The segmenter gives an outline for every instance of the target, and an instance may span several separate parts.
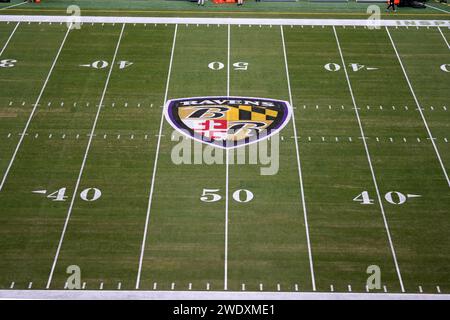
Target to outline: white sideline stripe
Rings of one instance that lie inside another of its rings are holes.
[[[58,259],[59,255],[67,228],[71,216],[73,205],[78,193],[78,190],[84,168],[90,148],[96,127],[99,116],[102,109],[103,101],[105,97],[116,58],[125,27],[123,23],[121,31],[115,50],[114,54],[109,71],[107,77],[98,108],[91,131],[86,149],[79,173],[71,200],[67,215],[61,235],[50,273],[47,284],[46,288],[48,289],[50,287],[53,275]]]
[[[164,117],[164,108],[161,112],[160,125],[157,144],[153,169],[151,184],[149,195],[146,218],[140,256],[137,276],[136,285],[135,289],[139,289],[141,275],[142,269],[142,264],[144,255],[146,239],[147,239],[148,227],[150,215],[153,196],[154,186],[155,179],[158,161],[159,152],[161,140]],[[175,25],[172,47],[167,78],[166,85],[164,100],[164,105],[166,104],[167,100],[172,68],[172,65],[175,47],[177,34],[178,25]]]
[[[295,113],[293,109],[292,113],[292,119],[296,150],[296,154],[298,170],[300,189],[302,206],[303,210],[305,225],[305,230],[307,239],[307,243],[309,260],[312,287],[313,291],[316,291],[315,277],[314,272],[313,260],[310,239],[308,221],[304,192],[301,163],[299,150],[298,143],[297,132],[295,120]],[[287,80],[289,97],[291,106],[293,108],[293,102],[291,88],[289,72],[287,55],[285,43],[283,26],[280,26],[281,35],[282,41],[286,75]]]
[[[26,1],[23,2],[18,4],[15,4],[7,7],[1,8],[0,9],[1,10],[7,10],[7,9],[22,5],[28,2]]]
[[[443,9],[439,8],[426,4],[425,5],[425,6],[433,9],[439,11],[444,12],[450,14],[450,11],[447,11]]]
[[[102,290],[34,290],[30,291],[26,290],[0,290],[0,300],[7,299],[55,299],[59,300],[72,299],[70,300],[86,299],[93,300],[100,299],[131,300],[129,299],[144,300],[450,300],[450,294],[425,294],[387,293],[353,293],[344,292],[340,293],[336,292],[269,292],[229,291],[225,292],[211,291],[134,291],[122,290],[118,291]]]
[[[424,124],[427,132],[432,144],[441,167],[447,182],[448,187],[450,187],[450,180],[443,162],[433,137],[430,129],[428,125],[419,102],[416,96],[410,81],[403,64],[394,42],[392,38],[388,28],[386,26],[386,30],[398,60],[413,97]]]
[[[186,24],[213,25],[217,24],[246,25],[269,25],[315,26],[373,26],[373,21],[365,19],[281,19],[239,18],[195,18],[165,17],[129,17],[95,16],[80,16],[78,20],[82,23],[112,23],[143,24]],[[69,16],[24,15],[4,15],[0,17],[0,21],[9,22],[40,22],[44,23],[51,22],[57,23],[72,22],[73,18]],[[420,27],[439,26],[450,26],[450,20],[378,20],[376,24],[382,27],[387,26],[416,26]]]
[[[361,139],[363,142],[372,177],[373,181],[375,187],[380,208],[390,247],[396,270],[402,292],[405,292],[401,274],[392,240],[389,228],[382,201],[376,178],[369,151],[366,139]],[[352,86],[348,74],[347,69],[342,51],[337,33],[334,26],[333,29],[342,63],[344,67],[344,71],[351,96],[360,130],[361,136],[365,138],[365,135],[359,113],[355,98],[353,92]]]
[[[2,49],[0,53],[0,57],[2,56],[8,45],[20,23],[21,22],[18,22],[10,35]]]
[[[449,50],[450,48],[450,46],[445,36],[439,26],[438,28],[437,28],[441,35],[448,48]]]
[[[229,204],[229,194],[228,196],[229,190],[229,149],[226,149],[225,155],[226,159],[226,173],[225,196],[225,226],[224,235],[225,239],[224,248],[224,291],[228,290],[228,220],[229,214],[228,210]],[[230,55],[231,49],[231,28],[228,24],[227,41],[227,96],[230,96]]]
[[[38,97],[31,112],[29,117],[23,130],[17,145],[10,161],[3,176],[2,180],[0,184],[0,193],[2,190],[4,185],[15,158],[24,138],[25,137],[29,126],[40,101],[54,68],[71,29],[69,27],[65,35],[57,53],[50,69],[48,73],[45,81]]]

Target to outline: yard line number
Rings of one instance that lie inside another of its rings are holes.
[[[4,60],[0,60],[0,67],[3,68],[9,68],[14,67],[17,62],[17,60],[13,59],[2,59]]]
[[[235,191],[234,191],[232,195],[232,197],[236,202],[245,203],[250,202],[254,197],[253,193],[251,191],[244,189],[239,189]],[[222,199],[222,196],[217,192],[220,192],[220,189],[203,189],[202,196],[201,194],[200,200],[204,202],[216,202]]]
[[[235,71],[247,71],[248,69],[249,63],[247,62],[234,62],[233,65]],[[208,68],[216,71],[221,70],[225,67],[224,63],[217,61],[215,61],[208,64]]]
[[[440,69],[445,72],[450,73],[450,64],[444,64],[440,66]]]
[[[396,191],[388,191],[384,196],[385,200],[389,203],[393,205],[401,205],[407,202],[408,198],[412,198],[421,197],[420,195],[410,194],[406,195],[400,192]],[[368,191],[363,191],[363,192],[357,195],[353,200],[353,201],[360,202],[360,204],[365,205],[369,205],[374,204],[374,200],[370,198]]]
[[[79,195],[81,199],[85,201],[90,202],[98,200],[101,196],[102,195],[101,191],[97,188],[90,187],[92,188],[87,188],[81,191]],[[57,190],[46,195],[47,198],[52,200],[53,201],[65,201],[68,197],[64,194],[66,194],[66,187],[64,187]],[[47,190],[35,190],[37,191],[33,191],[33,193],[47,194]]]
[[[104,69],[108,67],[109,66],[109,62],[104,60],[98,60],[88,64],[81,64],[80,66],[84,67],[88,67],[96,69]],[[134,64],[133,63],[133,62],[123,60],[117,62],[117,65],[119,65],[119,69],[124,69]]]
[[[357,72],[361,70],[365,70],[370,71],[379,69],[374,67],[370,67],[357,63],[349,63],[348,65],[350,69],[354,72]],[[336,72],[340,70],[341,70],[341,65],[337,63],[328,63],[324,65],[325,70],[332,72]]]

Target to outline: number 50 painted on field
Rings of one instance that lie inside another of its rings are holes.
[[[242,203],[246,203],[251,201],[254,197],[253,193],[251,191],[244,189],[240,189],[233,192],[232,197],[235,201]],[[206,202],[216,202],[222,199],[222,195],[220,195],[216,193],[220,191],[220,189],[203,189],[203,192],[200,198],[201,201]]]

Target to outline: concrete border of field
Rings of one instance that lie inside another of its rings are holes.
[[[104,300],[203,300],[450,300],[450,294],[428,294],[424,293],[420,294],[374,293],[339,293],[335,292],[331,293],[313,292],[243,292],[191,291],[130,291],[70,290],[0,290],[0,299],[34,299],[79,300],[95,300],[99,299]]]
[[[204,25],[230,24],[231,25],[263,25],[306,26],[344,26],[354,27],[358,26],[369,27],[377,26],[384,27],[450,27],[450,20],[381,20],[359,19],[270,19],[248,18],[182,18],[176,17],[172,18],[166,17],[120,17],[98,16],[82,16],[78,17],[66,16],[23,15],[0,15],[0,22],[60,23],[70,23],[75,21],[82,23],[115,23],[119,24],[123,23],[130,24],[173,24]]]

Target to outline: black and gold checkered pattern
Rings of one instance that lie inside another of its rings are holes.
[[[272,109],[255,106],[245,105],[241,105],[237,106],[230,106],[231,108],[227,111],[226,117],[228,121],[240,121],[244,120],[257,121],[270,121],[275,120],[278,114],[278,111]]]

